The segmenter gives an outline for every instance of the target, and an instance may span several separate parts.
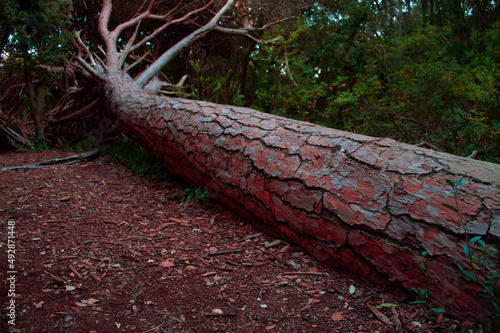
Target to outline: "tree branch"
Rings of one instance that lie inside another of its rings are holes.
[[[92,66],[96,66],[97,65],[93,56],[89,49],[85,46],[81,38],[80,33],[81,35],[81,29],[80,31],[76,31],[74,34],[76,38],[75,43],[77,47],[79,52],[78,57],[81,58],[81,52],[79,51],[83,51],[89,56],[91,63]]]
[[[257,43],[261,44],[265,44],[275,42],[283,38],[282,36],[278,36],[274,38],[265,40],[263,39],[257,38],[251,35],[250,32],[257,30],[261,30],[250,27],[238,29],[221,27],[220,26],[216,26],[213,30],[213,31],[217,31],[225,34],[234,35],[244,36],[249,38]]]
[[[81,66],[88,72],[93,76],[103,82],[105,82],[105,77],[104,75],[100,73],[86,62],[86,61],[79,56],[77,56],[76,59]]]
[[[125,65],[124,69],[123,67],[124,72],[127,72],[141,62],[152,52],[148,51],[143,55],[142,56],[137,58],[131,65]]]
[[[141,21],[139,21],[133,34],[127,43],[120,56],[119,57],[118,68],[122,68],[127,58],[131,51],[132,46],[136,39],[140,25]]]
[[[111,13],[112,9],[112,5],[111,0],[104,0],[102,9],[99,17],[98,24],[98,30],[106,46],[106,63],[109,69],[115,69],[118,63],[117,40],[119,33],[116,32],[119,27],[127,23],[127,22],[124,23],[115,28],[114,32],[110,32],[108,28],[109,20]]]
[[[266,40],[254,37],[250,33],[254,31],[258,31],[267,29],[270,26],[278,24],[284,22],[293,18],[294,17],[288,17],[283,19],[268,23],[261,27],[257,28],[247,25],[242,28],[237,29],[235,28],[228,28],[217,26],[212,30],[227,34],[234,35],[238,35],[247,37],[260,44],[265,44],[275,42],[283,38],[282,36],[278,36],[274,38],[270,39],[266,39]]]
[[[85,116],[94,112],[97,112],[99,108],[103,105],[103,101],[99,98],[96,98],[95,100],[75,112],[58,119],[55,119],[49,120],[49,124],[52,125],[59,124],[72,121],[81,119]]]
[[[184,38],[164,53],[149,67],[142,73],[139,76],[135,81],[134,86],[141,89],[169,62],[186,47],[192,44],[196,40],[203,36],[211,30],[212,30],[217,26],[218,22],[222,16],[230,7],[234,2],[234,0],[228,0],[224,6],[219,11],[209,22]]]
[[[131,48],[129,52],[132,52],[143,46],[145,44],[153,39],[167,28],[172,25],[176,24],[181,23],[187,20],[192,16],[206,9],[211,5],[213,1],[211,1],[205,6],[197,9],[188,13],[181,18],[169,21],[160,27],[154,30],[153,33],[145,37],[139,42]],[[161,18],[165,19],[170,13],[164,16],[154,15],[150,15],[149,19],[150,18],[156,18],[161,19]]]

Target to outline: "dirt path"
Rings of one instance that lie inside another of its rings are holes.
[[[404,299],[379,288],[321,265],[294,246],[273,238],[217,204],[210,204],[205,207],[180,201],[173,193],[180,187],[162,188],[157,184],[134,175],[126,168],[101,157],[93,162],[0,172],[0,235],[2,280],[0,286],[3,331],[14,331],[8,321],[15,315],[15,326],[21,332],[319,332],[399,332],[445,332],[458,326],[455,322],[434,316],[430,324],[423,316],[422,306],[407,304],[414,299]],[[75,153],[47,151],[34,153],[8,153],[0,155],[0,167],[35,163],[48,159],[69,156]],[[15,256],[7,259],[8,235],[15,245]],[[9,276],[15,277],[15,297],[9,297],[10,285]],[[13,299],[15,309],[11,313],[8,307]],[[395,303],[396,307],[379,306],[385,303]]]

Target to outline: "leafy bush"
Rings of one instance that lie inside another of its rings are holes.
[[[109,149],[108,154],[113,160],[122,164],[130,168],[134,172],[140,175],[159,181],[166,181],[171,178],[170,174],[166,171],[164,167],[148,154],[146,150],[135,142],[126,140],[128,141],[119,142],[112,145]]]

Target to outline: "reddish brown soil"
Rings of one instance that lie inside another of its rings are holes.
[[[2,330],[16,332],[300,332],[437,332],[454,331],[459,325],[448,318],[429,315],[421,306],[407,304],[413,299],[403,298],[350,276],[338,273],[318,263],[294,246],[278,240],[256,228],[244,219],[216,204],[201,207],[195,203],[182,202],[172,194],[180,185],[162,189],[159,184],[137,177],[126,168],[101,157],[94,161],[32,169],[23,169],[0,172],[0,196],[1,271],[0,297],[2,308]],[[0,155],[0,167],[37,163],[43,160],[68,156],[75,153],[48,151],[33,153],[7,153]],[[8,262],[7,255],[8,224],[15,227],[15,261]],[[9,298],[8,271],[15,271],[15,298]],[[15,299],[15,327],[8,324],[8,303]],[[384,303],[395,303],[396,307],[380,307]],[[216,252],[232,250],[241,252],[221,254]]]

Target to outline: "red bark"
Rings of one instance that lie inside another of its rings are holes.
[[[298,244],[316,258],[380,283],[389,283],[406,288],[429,289],[429,304],[445,308],[447,312],[461,319],[484,320],[492,311],[488,300],[478,296],[479,287],[460,272],[458,267],[468,267],[464,254],[465,237],[456,213],[442,205],[453,205],[453,199],[445,194],[452,190],[446,181],[465,177],[460,192],[460,204],[471,234],[482,236],[486,243],[498,243],[500,238],[499,165],[454,156],[404,144],[388,139],[363,136],[258,112],[252,109],[144,94],[142,90],[134,90],[129,79],[117,76],[108,79],[107,94],[108,108],[116,117],[120,128],[160,160],[167,169],[181,176],[195,186],[204,186],[218,200],[267,224],[286,239]],[[425,279],[420,265],[423,250],[429,252]]]

